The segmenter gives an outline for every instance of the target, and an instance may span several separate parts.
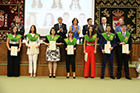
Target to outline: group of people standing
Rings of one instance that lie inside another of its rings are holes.
[[[129,73],[128,62],[130,55],[132,47],[131,35],[130,34],[128,30],[127,32],[127,27],[124,23],[123,17],[119,19],[120,23],[120,25],[116,27],[115,31],[114,33],[112,29],[111,31],[111,27],[108,23],[107,25],[107,20],[104,16],[102,19],[102,24],[98,26],[97,32],[96,30],[95,32],[95,27],[92,23],[92,18],[87,19],[88,24],[83,26],[83,30],[82,31],[84,39],[83,48],[84,56],[85,54],[84,61],[85,65],[84,66],[84,77],[87,78],[89,77],[89,73],[90,71],[90,77],[93,78],[96,76],[95,56],[97,52],[97,43],[99,43],[103,55],[102,72],[101,79],[104,79],[106,62],[107,61],[107,57],[109,56],[110,68],[110,78],[112,79],[116,79],[113,75],[113,52],[115,47],[117,48],[118,62],[118,68],[117,79],[121,79],[122,62],[124,58],[126,79],[132,80],[129,76]],[[50,33],[50,34],[46,36],[44,43],[47,47],[46,54],[46,60],[48,61],[49,77],[52,78],[50,77],[56,78],[57,62],[60,61],[60,53],[61,52],[59,48],[60,45],[64,45],[66,61],[66,69],[67,73],[66,77],[69,78],[70,76],[70,63],[72,66],[73,78],[75,79],[76,78],[75,67],[75,61],[77,40],[79,39],[79,35],[81,31],[81,27],[78,24],[79,22],[77,18],[72,19],[72,27],[71,25],[68,33],[68,37],[66,37],[67,31],[67,25],[62,22],[63,20],[60,16],[58,19],[58,23],[54,25],[55,26],[51,28]],[[20,24],[20,20],[17,16],[16,20],[16,24],[12,27],[11,32],[11,33],[7,35],[8,60],[8,71],[7,75],[10,77],[11,76],[20,76],[20,54],[23,36],[24,34],[24,30],[23,25]],[[27,50],[28,57],[29,61],[29,69],[30,77],[36,77],[37,63],[38,56],[39,52],[40,40],[40,35],[37,33],[35,25],[32,25],[28,34],[25,35]],[[127,53],[122,53],[122,45],[126,44],[130,45],[129,46],[129,52]],[[17,54],[16,56],[10,55],[14,53],[11,53],[13,48],[10,47],[15,46],[17,47]],[[112,52],[106,54],[105,48],[105,44],[110,44],[111,47],[108,49]],[[91,68],[91,71],[88,70]]]

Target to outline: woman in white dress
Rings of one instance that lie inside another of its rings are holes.
[[[37,62],[39,52],[40,40],[40,36],[39,38],[40,35],[36,33],[36,29],[35,25],[32,25],[30,29],[30,30],[29,34],[26,35],[26,39],[27,53],[29,61],[29,69],[30,77],[36,77]]]

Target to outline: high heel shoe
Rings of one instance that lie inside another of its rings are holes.
[[[36,74],[34,74],[33,76],[35,79],[36,75]]]
[[[57,77],[56,76],[54,72],[53,74],[53,78]]]
[[[52,77],[52,73],[50,73],[49,76],[50,79]]]
[[[77,78],[76,77],[75,73],[73,73],[73,79]]]
[[[69,78],[69,74],[68,73],[66,78]]]
[[[30,73],[30,78],[33,77],[32,73],[31,75]]]

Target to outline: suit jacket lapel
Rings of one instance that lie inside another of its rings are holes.
[[[102,31],[104,32],[103,23],[101,26]]]

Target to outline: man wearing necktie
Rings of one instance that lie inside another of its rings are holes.
[[[62,23],[63,20],[62,17],[59,17],[58,19],[58,23],[54,25],[54,27],[56,30],[58,35],[60,35],[61,42],[64,42],[62,41],[66,38],[67,30],[66,24]]]
[[[132,47],[132,42],[130,33],[126,31],[127,27],[125,24],[122,24],[121,27],[122,31],[121,32],[117,32],[116,34],[116,38],[117,50],[118,64],[118,65],[117,79],[119,79],[121,78],[122,66],[123,61],[124,61],[125,75],[126,79],[132,80],[131,79],[129,76],[129,71],[128,62],[129,60]],[[124,45],[127,44],[129,45],[129,52],[127,53],[122,53],[122,45]]]

